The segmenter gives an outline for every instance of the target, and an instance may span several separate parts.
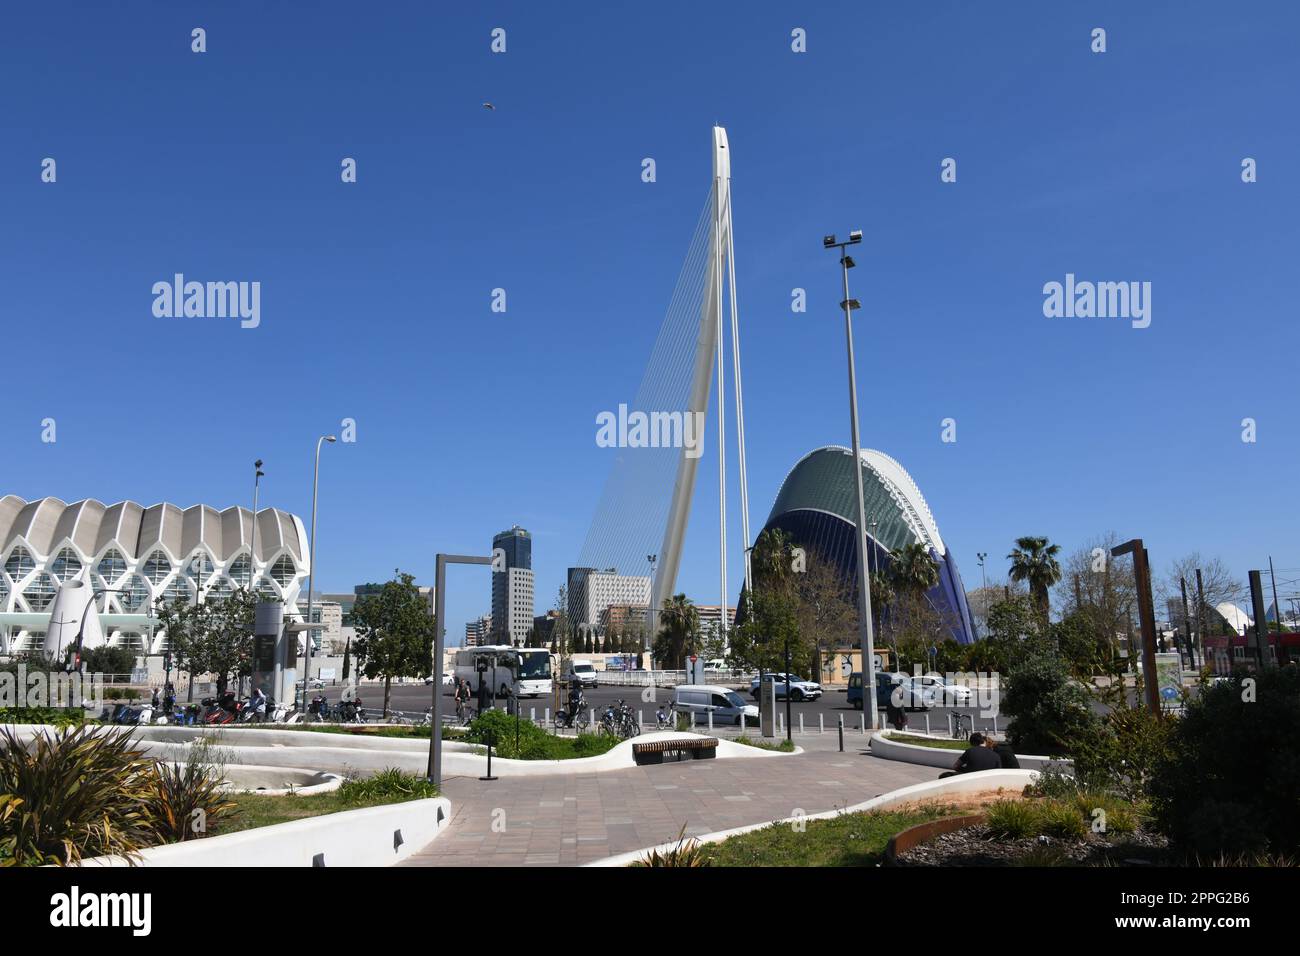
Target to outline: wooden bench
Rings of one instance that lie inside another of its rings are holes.
[[[633,743],[633,754],[636,765],[653,764],[662,764],[666,753],[677,753],[679,762],[686,753],[693,759],[710,759],[715,757],[719,741],[715,738],[679,738]]]

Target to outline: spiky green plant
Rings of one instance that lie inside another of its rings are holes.
[[[0,815],[0,865],[75,865],[88,856],[115,854],[134,860],[141,848],[155,842],[152,811],[154,762],[132,746],[130,729],[104,732],[102,728],[85,726],[38,734],[28,742],[21,741],[11,730],[0,730],[0,791],[5,809]]]
[[[666,851],[652,850],[643,857],[629,865],[636,867],[707,867],[712,864],[698,840],[685,838],[685,824],[682,825],[677,843]]]
[[[155,831],[160,842],[181,842],[206,836],[213,825],[238,805],[228,799],[222,789],[224,773],[202,759],[202,751],[193,750],[184,764],[159,763],[154,776],[150,803]]]

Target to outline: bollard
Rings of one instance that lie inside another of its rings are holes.
[[[746,716],[744,711],[742,709],[740,716],[739,726],[740,728],[740,732],[743,736],[746,730]]]
[[[713,730],[713,710],[709,709],[707,716],[708,718],[707,723],[708,729],[711,733]]]
[[[996,735],[998,732],[997,721],[997,717],[994,713],[992,720],[993,729],[993,733]]]
[[[495,742],[495,735],[490,733],[489,734],[487,745],[487,775],[479,778],[482,781],[494,781],[498,778],[492,775],[491,770],[492,754]]]
[[[819,733],[824,734],[824,714],[819,713]]]
[[[690,715],[690,725],[691,730],[694,730],[696,726],[696,716],[693,711]]]
[[[589,708],[589,726],[594,728],[596,724],[595,712],[594,708]]]
[[[838,722],[839,752],[844,752],[844,724],[843,715],[839,715]]]
[[[536,711],[535,707],[530,707],[530,722],[536,724]]]
[[[637,718],[638,724],[638,730],[643,733],[644,731],[644,724],[643,711],[639,709]]]
[[[865,710],[860,719],[860,731],[862,735],[866,735],[865,722]]]
[[[778,736],[784,736],[784,714],[779,712],[777,716],[778,718],[777,724],[778,732]]]
[[[925,718],[926,732],[927,736],[931,734],[930,712],[926,711]]]
[[[554,733],[555,728],[551,721],[550,714],[550,708],[548,707],[544,709],[544,719],[548,727],[549,725]]]
[[[801,712],[799,715],[799,732],[802,736],[805,732],[804,723],[804,714]]]

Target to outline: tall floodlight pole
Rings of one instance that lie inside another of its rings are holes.
[[[265,474],[261,469],[264,462],[260,459],[255,461],[255,476],[250,549],[250,590],[254,588],[256,583],[256,556],[258,503],[260,476],[264,478]]]
[[[317,443],[314,462],[312,505],[309,557],[307,628],[305,632],[305,659],[303,677],[303,693],[302,714],[306,713],[308,702],[308,687],[312,646],[312,633],[311,629],[313,610],[313,580],[317,557],[317,541],[316,522],[320,452],[323,442],[333,443],[337,440],[334,436],[320,436]]]
[[[853,230],[845,243],[838,243],[834,235],[824,236],[824,248],[836,248],[840,250],[844,298],[840,305],[844,309],[850,401],[853,464],[856,492],[856,526],[859,605],[859,628],[864,679],[864,715],[869,712],[873,731],[878,727],[874,662],[874,639],[871,612],[870,580],[866,562],[866,522],[856,386],[856,379],[851,314],[854,309],[860,308],[860,303],[849,297],[848,269],[856,265],[847,253],[847,246],[860,243],[862,238],[862,230]]]
[[[647,612],[647,628],[648,632],[643,638],[643,653],[648,653],[652,651],[655,638],[654,623],[655,576],[656,554],[650,554],[646,556],[650,568],[650,594]]]

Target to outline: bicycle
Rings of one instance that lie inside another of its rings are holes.
[[[950,716],[952,738],[962,740],[967,739],[973,730],[973,723],[972,718],[968,715],[953,712]]]

